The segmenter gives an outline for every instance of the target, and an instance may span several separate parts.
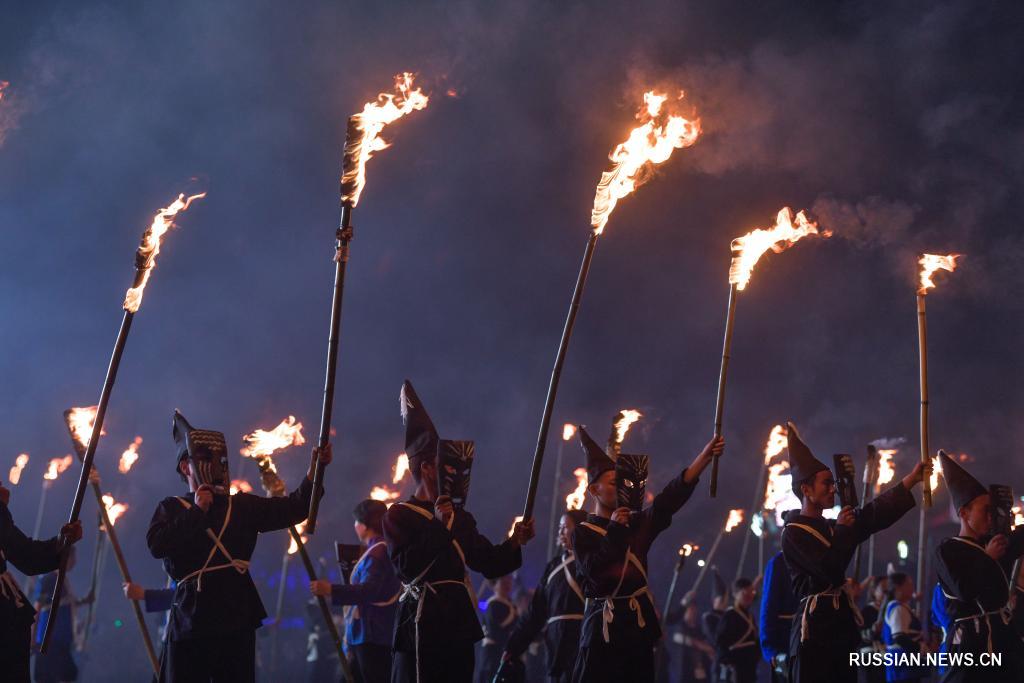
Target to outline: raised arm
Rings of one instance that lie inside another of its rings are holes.
[[[248,518],[252,520],[258,532],[263,533],[284,529],[295,525],[301,522],[307,517],[313,489],[311,478],[304,477],[298,487],[285,497],[264,497],[248,494],[237,494],[236,498],[240,501],[244,500],[247,507]]]
[[[509,538],[499,544],[493,544],[479,532],[474,518],[469,512],[461,511],[456,514],[452,532],[465,554],[467,567],[490,579],[495,579],[513,572],[522,566],[522,551],[519,541],[514,538]]]
[[[57,537],[44,541],[34,540],[26,536],[15,524],[6,503],[0,500],[0,547],[9,562],[23,573],[29,575],[37,575],[55,570],[59,564],[58,541]]]

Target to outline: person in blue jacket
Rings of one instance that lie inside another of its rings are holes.
[[[763,581],[764,591],[760,609],[760,645],[763,658],[770,664],[772,683],[783,683],[786,679],[786,659],[789,647],[791,626],[798,607],[798,602],[792,590],[792,582],[781,550],[771,558],[766,565]]]
[[[937,626],[941,629],[942,639],[938,649],[939,654],[949,651],[946,644],[946,638],[950,623],[950,616],[948,610],[948,599],[943,592],[940,583],[936,582],[933,592],[930,610],[930,618],[933,625]],[[945,675],[947,667],[942,666],[940,657],[940,664],[938,668],[938,672],[940,676]]]

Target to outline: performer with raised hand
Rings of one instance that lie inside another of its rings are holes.
[[[723,615],[729,605],[729,589],[718,570],[717,566],[712,566],[710,570],[712,579],[711,592],[711,609],[701,614],[701,628],[705,637],[709,643],[714,643],[716,638],[718,626]]]
[[[246,493],[229,494],[228,450],[223,432],[195,429],[176,410],[172,430],[177,449],[176,471],[189,486],[189,495],[164,498],[155,509],[146,537],[151,554],[162,561],[167,574],[178,583],[170,615],[159,681],[255,681],[255,631],[267,615],[247,568],[259,534],[289,528],[305,519],[313,491],[312,476],[318,459],[323,465],[331,461],[331,448],[313,450],[310,466],[300,486],[287,497],[267,498]]]
[[[735,579],[733,586],[734,603],[723,614],[717,628],[715,644],[716,652],[717,680],[733,683],[755,683],[757,678],[757,668],[760,657],[758,649],[758,633],[754,618],[750,611],[755,595],[754,583],[748,578]]]
[[[599,447],[581,426],[578,432],[586,459],[589,490],[595,501],[594,512],[573,532],[573,547],[577,557],[579,582],[587,600],[578,655],[572,681],[589,683],[597,681],[655,681],[654,647],[662,633],[648,587],[647,574],[647,556],[654,539],[671,524],[672,516],[690,499],[703,469],[725,450],[722,437],[713,438],[685,469],[654,497],[651,507],[643,508],[647,471],[647,456],[621,454],[615,462]]]
[[[77,543],[82,537],[82,527],[80,521],[64,525],[59,536],[45,541],[34,540],[25,535],[15,524],[9,508],[10,490],[0,484],[0,678],[11,683],[28,683],[30,679],[30,656],[33,622],[35,618],[35,610],[8,570],[8,562],[26,575],[38,575],[56,570],[59,564],[61,543]]]
[[[943,540],[935,550],[936,570],[942,591],[947,599],[948,626],[945,641],[952,665],[954,657],[973,660],[973,667],[961,663],[951,666],[944,680],[948,683],[1020,681],[1024,665],[1024,646],[1013,628],[1009,606],[1011,592],[1009,578],[1014,561],[1024,553],[1024,525],[1007,534],[993,534],[992,501],[990,493],[954,459],[939,451],[943,477],[949,488],[952,503],[960,522],[959,534]],[[1002,656],[1001,666],[981,666],[983,656],[996,652]]]
[[[550,683],[569,683],[577,653],[584,608],[583,594],[576,577],[576,560],[572,548],[572,534],[577,525],[587,519],[587,513],[582,510],[566,510],[561,517],[558,532],[558,544],[561,550],[545,567],[528,607],[516,623],[504,652],[502,668],[522,668],[516,663],[543,630],[547,661],[547,676]]]
[[[846,570],[858,545],[873,534],[892,525],[916,504],[910,490],[930,474],[930,466],[919,462],[903,480],[857,510],[844,506],[836,520],[825,520],[822,512],[835,506],[836,483],[831,470],[815,457],[800,437],[792,423],[788,423],[788,446],[793,491],[802,503],[801,514],[788,516],[782,535],[782,549],[800,606],[791,634],[789,666],[791,683],[819,683],[826,674],[833,683],[857,681],[857,669],[850,665],[849,655],[858,649],[863,620],[846,588]]]
[[[517,523],[510,538],[495,546],[477,531],[475,518],[464,508],[473,458],[473,442],[441,440],[428,414],[409,381],[404,382],[400,397],[401,410],[406,430],[406,453],[417,488],[410,499],[392,505],[384,517],[383,528],[389,555],[403,587],[395,625],[392,679],[395,683],[471,683],[474,670],[474,644],[484,636],[476,613],[476,598],[467,570],[477,571],[492,580],[516,570],[522,565],[521,547],[533,537],[533,520]]]

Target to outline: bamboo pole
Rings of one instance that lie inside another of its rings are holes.
[[[766,482],[767,466],[762,466],[759,470],[759,475],[756,484],[751,504],[748,509],[752,511],[756,511],[760,509],[764,499]],[[753,534],[753,530],[751,524],[747,524],[741,549],[740,557],[737,566],[735,579],[741,578],[744,567],[750,538]],[[765,534],[765,528],[762,523],[762,533],[760,538]]]
[[[737,287],[735,283],[730,285],[730,290],[727,309],[726,325],[723,343],[723,347],[716,401],[714,434],[716,438],[722,436],[722,425],[724,409],[726,383],[729,363],[731,355],[731,346],[733,333],[736,303]],[[713,456],[712,469],[710,480],[710,495],[713,499],[717,494],[717,485],[719,462],[719,456]]]
[[[874,481],[876,477],[876,467],[878,456],[876,446],[868,444],[867,449],[867,457],[865,462],[862,481],[863,485],[863,505],[869,503],[873,497]],[[857,548],[855,552],[853,577],[855,581],[860,581],[862,565],[862,550],[863,544],[858,544]]]
[[[920,454],[921,462],[927,464],[930,456],[928,420],[929,416],[926,306],[925,308],[925,294],[917,293],[917,313],[919,344],[920,408]],[[922,483],[922,504],[919,511],[916,583],[919,590],[923,590],[924,577],[925,547],[927,540],[926,518],[928,509],[933,505],[929,478],[925,477]]]
[[[705,562],[700,571],[696,580],[691,588],[691,592],[695,592],[701,583],[708,569],[712,566],[712,562],[714,558],[720,543],[725,533],[724,528],[718,532],[718,534],[706,558],[703,558]]]
[[[561,476],[561,472],[564,448],[564,440],[560,439],[556,457],[550,514],[549,543],[548,557],[554,556],[556,545],[556,537],[559,515],[558,501],[560,497]]]

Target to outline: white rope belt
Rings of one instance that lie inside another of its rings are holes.
[[[819,598],[824,597],[830,597],[832,602],[832,606],[834,610],[838,610],[840,603],[840,597],[845,596],[854,616],[854,620],[859,628],[863,626],[863,618],[848,592],[840,588],[838,589],[830,589],[806,596],[800,601],[804,603],[801,616],[801,642],[806,641],[809,636],[809,615],[814,612],[818,605]]]
[[[989,654],[993,653],[992,630],[992,625],[990,619],[991,615],[999,615],[1004,624],[1009,624],[1012,616],[1008,608],[1005,606],[996,610],[992,610],[956,619],[953,623],[954,628],[958,628],[968,621],[972,621],[974,625],[976,634],[980,634],[980,623],[983,618],[987,628],[987,651]]]
[[[407,584],[402,583],[402,590],[397,600],[402,603],[408,599],[416,600],[417,604],[414,620],[416,672],[416,681],[420,682],[420,659],[419,655],[420,637],[419,625],[423,610],[424,598],[427,590],[436,595],[437,593],[435,586],[447,584],[460,584],[467,588],[471,597],[470,602],[473,603],[471,591],[465,580],[461,581],[452,579],[429,582],[423,582],[416,580]],[[433,565],[432,561],[420,576],[425,575]]]
[[[602,603],[601,613],[602,617],[602,632],[605,643],[610,643],[610,637],[609,626],[614,619],[614,605],[616,600],[626,600],[629,608],[632,612],[636,613],[638,626],[642,629],[647,625],[639,602],[638,597],[645,595],[650,599],[650,595],[647,585],[631,594],[620,596],[616,595],[604,597],[587,599]]]
[[[22,599],[21,594],[16,582],[8,570],[0,574],[0,595],[13,602],[16,608],[20,608],[26,605]]]
[[[580,613],[568,613],[549,617],[546,624],[550,624],[559,621],[583,621],[584,615]]]

